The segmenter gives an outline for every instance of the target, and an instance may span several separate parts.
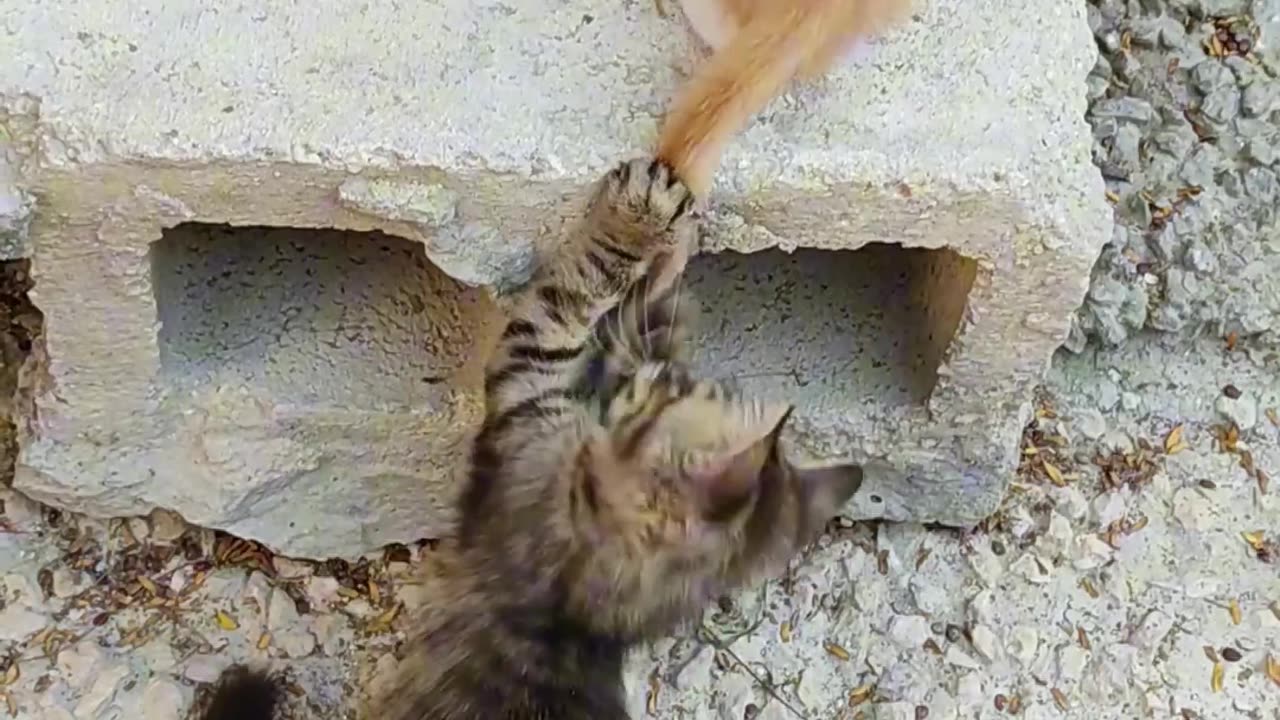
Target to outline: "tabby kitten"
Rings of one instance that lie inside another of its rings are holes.
[[[431,598],[404,647],[398,673],[369,716],[387,720],[626,720],[621,668],[625,651],[637,642],[662,636],[700,615],[708,601],[761,575],[773,572],[810,539],[860,484],[860,471],[853,467],[802,471],[784,460],[777,440],[791,409],[753,402],[726,385],[693,378],[678,359],[683,342],[678,276],[697,230],[692,196],[666,165],[654,160],[634,160],[616,167],[599,183],[583,219],[565,243],[545,259],[518,301],[486,374],[487,418],[475,441],[471,477],[459,500],[458,545],[431,579]],[[238,720],[269,720],[237,714]]]

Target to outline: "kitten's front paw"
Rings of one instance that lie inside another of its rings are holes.
[[[667,164],[654,158],[642,158],[621,163],[607,174],[592,204],[592,214],[609,222],[613,231],[626,235],[631,244],[645,245],[645,251],[681,248],[685,249],[696,229],[695,197]]]

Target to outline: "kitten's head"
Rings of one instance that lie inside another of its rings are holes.
[[[778,441],[792,408],[750,400],[723,383],[692,379],[679,364],[647,362],[597,405],[600,428],[581,449],[572,469],[569,513],[576,545],[566,567],[573,606],[597,629],[632,637],[654,637],[671,631],[678,623],[695,618],[711,599],[760,575],[774,572],[817,533],[859,486],[862,472],[855,466],[819,469],[799,469],[785,459]]]

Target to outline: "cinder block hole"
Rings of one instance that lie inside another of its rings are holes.
[[[160,363],[167,380],[183,388],[246,387],[279,403],[375,410],[395,410],[429,405],[445,391],[450,378],[474,351],[473,332],[490,305],[480,291],[461,286],[429,262],[420,243],[373,232],[186,224],[165,231],[150,249],[153,284],[159,320]]]
[[[875,242],[855,251],[800,250],[790,254],[777,250],[746,254],[730,252],[694,257],[687,278],[701,304],[696,362],[707,372],[738,377],[746,387],[770,396],[827,407],[922,405],[937,384],[937,371],[960,324],[977,271],[976,262],[949,249],[908,248]]]

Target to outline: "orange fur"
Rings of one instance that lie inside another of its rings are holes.
[[[670,111],[658,143],[657,156],[673,166],[682,180],[698,195],[705,197],[727,142],[796,77],[811,77],[825,72],[856,39],[878,32],[905,15],[911,0],[684,0],[685,10],[698,32],[716,51],[685,88]]]

